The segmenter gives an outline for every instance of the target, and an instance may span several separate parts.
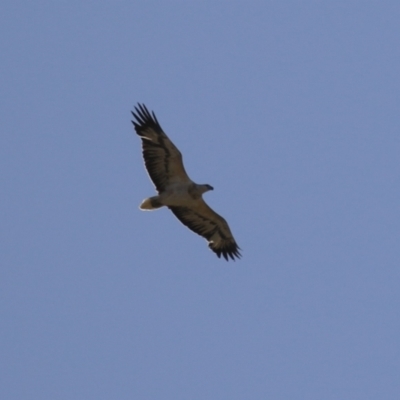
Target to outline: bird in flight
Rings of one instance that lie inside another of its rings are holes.
[[[196,184],[190,179],[185,170],[181,153],[168,137],[162,129],[154,113],[150,113],[144,104],[138,104],[132,114],[135,120],[132,121],[135,130],[142,140],[142,151],[146,169],[159,195],[147,198],[141,203],[140,209],[148,211],[157,209],[164,206],[168,207],[172,212],[184,225],[207,240],[209,248],[220,258],[222,256],[227,260],[241,257],[240,249],[235,240],[225,219],[212,210],[202,198],[202,194],[214,188],[208,184]]]

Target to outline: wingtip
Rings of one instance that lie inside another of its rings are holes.
[[[219,258],[223,257],[226,261],[230,261],[231,260],[236,261],[236,259],[239,259],[243,256],[240,252],[240,247],[236,245],[236,243],[224,248],[213,248],[213,247],[209,245],[210,248],[218,257]]]
[[[132,122],[138,134],[143,128],[150,127],[154,129],[159,132],[162,132],[162,129],[155,115],[154,110],[150,113],[145,104],[138,102],[134,107],[134,111],[131,111],[135,121]]]

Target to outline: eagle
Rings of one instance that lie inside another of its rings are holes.
[[[221,255],[227,260],[241,257],[240,250],[225,219],[210,208],[202,198],[203,193],[214,189],[210,184],[196,184],[190,179],[185,170],[181,153],[162,129],[154,113],[150,113],[144,104],[138,104],[132,114],[134,118],[133,124],[136,132],[142,140],[142,151],[146,169],[159,195],[147,198],[141,203],[140,209],[147,211],[154,210],[165,206],[169,208],[179,221],[191,230],[206,239],[209,247],[220,259]]]

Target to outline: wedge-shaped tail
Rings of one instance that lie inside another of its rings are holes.
[[[149,211],[157,209],[163,206],[159,199],[159,196],[155,196],[143,200],[143,201],[140,206],[140,209],[143,210]]]

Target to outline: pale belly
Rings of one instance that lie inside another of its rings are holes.
[[[176,185],[160,195],[160,199],[164,205],[169,206],[189,206],[194,203],[194,199],[189,195],[187,186],[180,186]]]

